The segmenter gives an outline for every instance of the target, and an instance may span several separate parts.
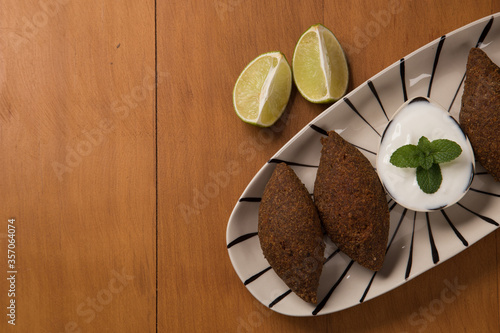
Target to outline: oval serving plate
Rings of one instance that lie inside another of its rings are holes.
[[[458,203],[446,209],[426,213],[410,211],[398,205],[387,197],[391,217],[387,252],[383,268],[377,273],[360,266],[338,250],[334,244],[326,238],[325,262],[318,291],[318,304],[314,305],[304,302],[290,290],[271,268],[262,253],[257,233],[259,201],[264,189],[277,163],[283,160],[290,165],[311,193],[319,163],[321,147],[320,139],[330,130],[334,130],[356,147],[375,165],[376,155],[381,135],[395,111],[406,101],[417,96],[426,96],[446,109],[457,120],[459,113],[467,58],[470,48],[478,46],[483,49],[496,64],[500,64],[500,12],[460,28],[426,45],[380,72],[324,111],[290,140],[259,171],[242,194],[229,219],[226,238],[229,256],[236,272],[249,291],[262,303],[277,312],[293,316],[308,316],[332,313],[367,301],[391,290],[457,254],[498,228],[500,220],[500,185],[477,163],[474,179],[469,191]]]

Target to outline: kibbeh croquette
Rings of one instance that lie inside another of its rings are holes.
[[[276,167],[265,188],[259,208],[258,221],[258,234],[263,254],[279,277],[283,280],[292,291],[305,301],[313,304],[317,303],[317,291],[323,266],[325,245],[321,225],[316,208],[306,188],[291,168],[284,163],[279,163]]]
[[[381,269],[384,261],[389,231],[389,214],[385,191],[372,165],[364,155],[334,131],[329,131],[327,137],[321,139],[322,145],[321,156],[314,187],[314,201],[317,207],[321,221],[330,238],[344,253],[364,267],[376,271]]]
[[[466,77],[462,99],[462,103],[459,118],[460,125],[470,140],[476,158],[481,164],[493,177],[496,181],[500,181],[500,68],[494,63],[490,59],[485,52],[478,48],[472,48],[469,53],[466,69]]]

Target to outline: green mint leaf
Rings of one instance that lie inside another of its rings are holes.
[[[418,147],[415,145],[408,144],[403,146],[399,148],[391,155],[390,162],[394,165],[398,167],[405,168],[416,168],[422,164],[425,157]]]
[[[432,151],[431,144],[431,142],[424,136],[423,136],[419,139],[418,143],[418,147],[425,155],[426,156],[430,155]]]
[[[429,194],[435,193],[439,188],[441,184],[442,180],[442,176],[439,164],[433,164],[429,169],[425,169],[420,166],[417,168],[416,173],[417,182],[422,191]]]
[[[427,170],[431,168],[434,163],[434,159],[432,155],[428,155],[430,156],[425,156],[424,160],[423,161],[420,166]]]
[[[461,147],[456,142],[446,139],[438,139],[432,141],[430,145],[432,149],[432,154],[434,163],[442,163],[452,161],[460,155],[462,151]]]

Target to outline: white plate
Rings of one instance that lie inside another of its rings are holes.
[[[246,188],[231,214],[227,229],[227,246],[230,259],[238,275],[250,292],[262,303],[279,313],[295,316],[307,316],[331,313],[359,304],[382,294],[402,284],[462,251],[496,229],[500,220],[500,185],[477,163],[475,176],[470,190],[460,202],[444,210],[428,213],[418,213],[407,210],[388,199],[391,214],[389,238],[386,258],[382,269],[375,273],[360,266],[341,252],[326,237],[327,245],[325,256],[329,258],[323,269],[318,292],[318,306],[304,302],[288,288],[270,267],[261,250],[257,233],[258,211],[261,194],[278,161],[286,161],[294,170],[312,194],[321,148],[320,139],[326,131],[335,130],[345,139],[357,147],[374,165],[380,137],[393,113],[408,99],[418,96],[427,96],[444,107],[457,120],[460,107],[467,56],[471,47],[480,46],[496,64],[500,64],[500,12],[467,25],[428,44],[390,66],[351,92],[343,99],[332,105],[297,134],[264,165]]]

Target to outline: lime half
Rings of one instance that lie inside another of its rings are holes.
[[[236,82],[233,92],[233,103],[237,114],[244,122],[263,127],[268,127],[274,124],[282,114],[288,102],[290,96],[292,84],[292,71],[284,55],[280,52],[271,52],[260,55],[248,64],[242,72]]]
[[[326,103],[333,102],[341,98],[347,92],[349,72],[346,58],[341,46],[333,33],[321,24],[317,24],[310,27],[300,38],[295,48],[292,61],[294,81],[297,87],[302,96],[309,101],[315,103]]]

